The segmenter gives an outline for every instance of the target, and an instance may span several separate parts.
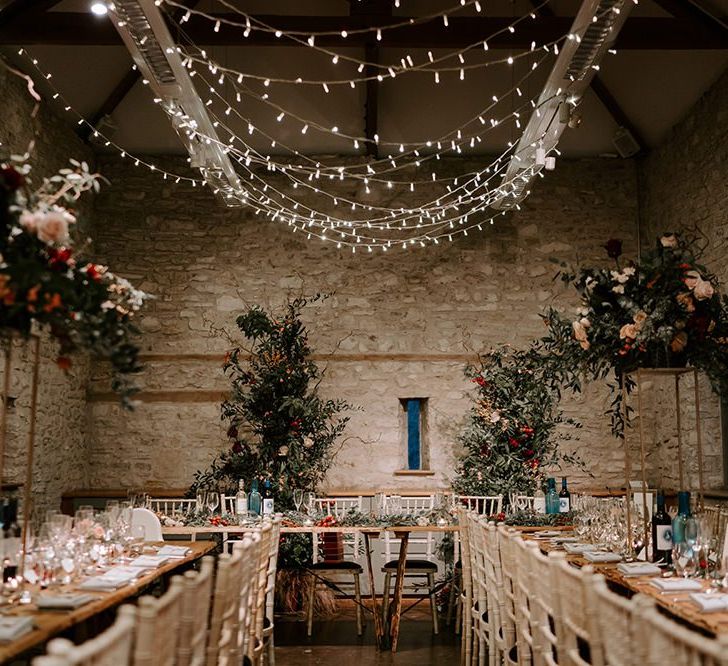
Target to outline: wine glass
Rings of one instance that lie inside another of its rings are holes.
[[[685,541],[674,544],[672,553],[674,569],[677,575],[684,578],[689,578],[695,573],[697,566],[695,555],[692,545]]]
[[[315,493],[310,491],[309,491],[304,493],[303,504],[305,508],[306,513],[311,517],[315,514]]]
[[[295,489],[293,495],[294,504],[296,509],[296,512],[300,512],[300,509],[303,502],[304,494],[303,490],[299,489]]]
[[[211,515],[213,515],[219,504],[219,497],[218,493],[214,492],[208,492],[206,496],[206,506]]]

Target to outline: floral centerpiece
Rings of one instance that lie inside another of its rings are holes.
[[[476,386],[473,402],[459,440],[465,451],[458,463],[452,485],[455,491],[464,495],[487,495],[516,493],[532,495],[544,476],[543,471],[563,461],[579,464],[578,460],[559,451],[559,442],[571,438],[571,433],[562,426],[580,427],[577,422],[564,416],[558,405],[558,391],[555,386],[555,379],[536,349],[520,350],[505,347],[494,351],[480,359],[480,364],[467,366],[464,373]]]
[[[610,411],[614,435],[622,436],[624,428],[620,388],[623,379],[628,391],[635,385],[627,375],[638,368],[692,366],[706,372],[716,390],[724,386],[728,377],[728,298],[718,293],[718,280],[699,260],[702,250],[695,239],[687,239],[674,234],[666,234],[659,239],[654,250],[648,253],[638,262],[622,262],[622,243],[616,238],[604,245],[608,255],[614,262],[614,268],[592,267],[561,271],[561,278],[576,289],[582,299],[574,318],[550,308],[544,317],[550,333],[541,341],[555,372],[560,374],[565,384],[576,390],[580,390],[581,372],[595,379],[611,377],[615,396]]]
[[[62,169],[33,189],[30,175],[31,167],[20,157],[0,165],[0,333],[6,335],[13,332],[28,337],[35,323],[44,327],[59,344],[58,364],[63,370],[71,366],[70,354],[82,349],[111,362],[114,372],[113,387],[121,396],[124,406],[131,407],[130,397],[136,390],[128,375],[139,371],[138,348],[133,341],[135,335],[134,316],[144,303],[146,295],[132,286],[128,281],[111,273],[107,267],[88,260],[74,250],[71,238],[76,216],[73,207],[83,192],[99,190],[100,176],[90,172],[86,164],[71,160],[69,168]]]

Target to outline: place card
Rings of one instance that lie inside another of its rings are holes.
[[[728,611],[728,594],[716,593],[693,593],[689,595],[691,600],[698,606],[701,611],[706,613]]]
[[[606,563],[621,562],[622,556],[616,553],[605,551],[592,551],[588,550],[583,552],[584,558],[591,562],[600,563]]]
[[[178,546],[174,546],[166,545],[158,550],[157,555],[169,558],[176,559],[181,559],[187,556],[191,551],[190,547]]]
[[[33,630],[34,625],[32,616],[24,616],[12,617],[4,616],[0,618],[0,641],[7,642],[12,641]]]
[[[63,593],[61,594],[41,594],[36,597],[34,601],[39,609],[74,609],[91,602],[95,600],[95,596],[87,594],[69,593]]]
[[[618,571],[626,577],[631,577],[651,575],[658,575],[661,573],[661,569],[655,564],[648,562],[631,562],[627,563],[620,563],[617,567]]]
[[[659,578],[652,578],[649,583],[665,594],[666,593],[688,591],[697,591],[702,590],[702,584],[697,580],[681,578],[671,578],[667,579]]]

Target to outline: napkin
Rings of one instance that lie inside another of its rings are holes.
[[[562,544],[573,543],[578,542],[578,538],[574,536],[562,536],[558,537],[551,538],[551,542],[557,544]]]
[[[187,556],[191,551],[190,547],[176,546],[171,546],[167,545],[169,546],[164,546],[158,550],[157,555],[169,558],[176,559],[181,559]]]
[[[724,611],[728,610],[728,594],[722,594],[692,593],[689,598],[699,607],[701,611],[706,613]]]
[[[671,578],[667,579],[659,578],[653,578],[649,582],[659,590],[664,593],[674,592],[702,590],[702,585],[698,580],[679,578]]]
[[[169,561],[169,558],[164,556],[156,555],[143,555],[136,558],[129,562],[129,566],[133,568],[150,569],[154,569],[164,564]]]
[[[565,543],[564,548],[569,554],[583,553],[594,549],[594,544],[588,543]]]
[[[33,618],[30,616],[8,617],[0,617],[0,641],[11,641],[31,631],[34,627]]]
[[[39,609],[74,609],[91,602],[97,598],[92,595],[71,593],[65,593],[61,594],[41,594],[36,597],[35,602]]]
[[[661,573],[661,569],[655,564],[648,562],[630,562],[628,563],[621,563],[616,567],[624,576],[628,577],[633,576],[658,575]]]
[[[86,590],[114,590],[122,587],[134,581],[140,574],[140,569],[127,566],[116,566],[99,576],[90,577],[82,582],[79,587]]]
[[[532,536],[538,538],[549,538],[558,536],[562,533],[558,531],[548,530],[543,530],[539,531],[533,533]]]
[[[605,551],[584,551],[583,554],[586,559],[591,562],[602,563],[620,562],[622,558],[619,554]]]

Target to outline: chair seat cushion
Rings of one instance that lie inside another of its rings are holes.
[[[318,562],[312,565],[310,568],[317,571],[323,571],[327,570],[338,571],[349,571],[353,572],[356,571],[362,574],[363,568],[358,562],[343,560],[342,561],[328,562]]]
[[[405,570],[411,570],[415,569],[424,570],[435,573],[437,570],[437,565],[427,560],[413,559],[407,559],[405,562]],[[398,561],[396,559],[388,562],[383,566],[383,571],[397,571]]]

